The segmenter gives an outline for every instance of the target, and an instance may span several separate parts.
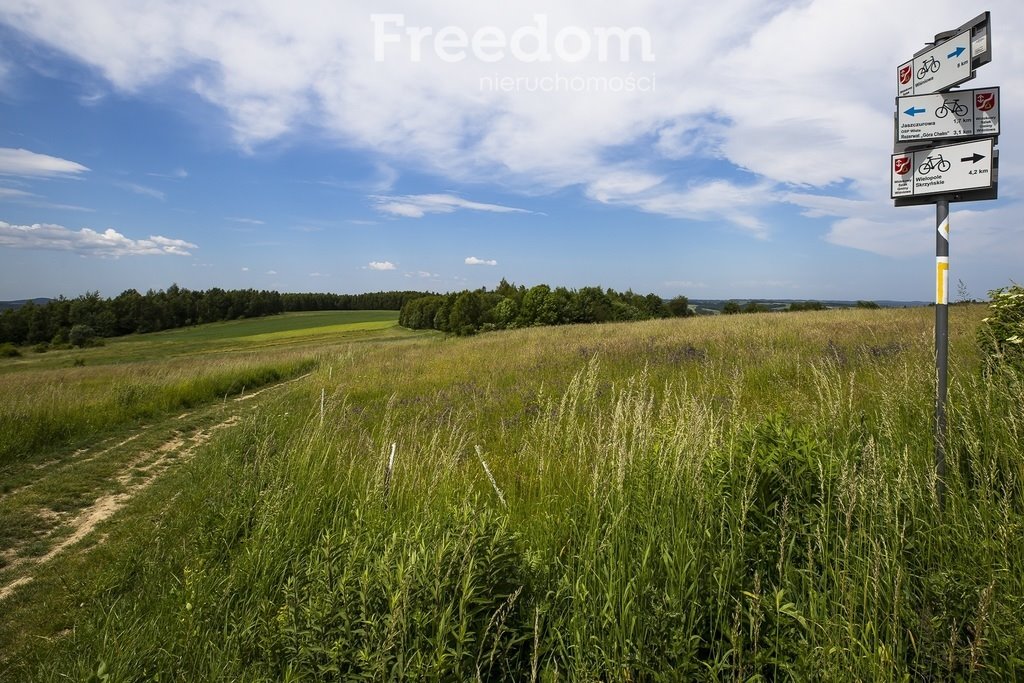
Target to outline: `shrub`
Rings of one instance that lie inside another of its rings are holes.
[[[1024,289],[1019,284],[990,291],[990,315],[983,320],[977,334],[977,340],[988,369],[993,369],[996,365],[1003,364],[1020,370],[1024,368]]]
[[[78,347],[84,347],[90,344],[95,336],[95,331],[90,326],[82,324],[76,324],[71,329],[69,333],[69,340],[72,345]]]
[[[21,355],[20,351],[11,343],[0,344],[0,358],[9,358],[20,357]]]

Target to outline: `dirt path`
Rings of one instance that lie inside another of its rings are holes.
[[[22,552],[27,542],[8,549],[0,555],[6,562],[1,571],[6,583],[0,586],[0,602],[33,580],[37,569],[89,536],[101,523],[111,518],[171,467],[187,461],[218,432],[238,424],[240,416],[235,409],[229,417],[223,418],[223,405],[206,409],[211,418],[208,423],[191,431],[183,431],[176,423],[192,414],[175,417],[153,426],[147,426],[116,444],[93,453],[88,450],[79,451],[42,476],[71,473],[76,468],[102,457],[117,457],[116,471],[112,479],[118,490],[101,492],[88,506],[81,509],[73,517],[42,507],[34,510],[36,517],[45,522],[49,530],[42,535],[42,542],[50,544],[45,553],[37,556],[25,556]],[[137,449],[127,447],[144,434],[154,434],[163,431],[167,433],[162,443]],[[236,398],[234,402],[247,402],[266,392],[306,378],[307,374]],[[7,495],[22,494],[39,482],[35,482]]]

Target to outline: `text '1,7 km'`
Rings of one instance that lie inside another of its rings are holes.
[[[946,401],[948,372],[949,203],[993,199],[997,197],[998,152],[994,149],[1000,130],[999,113],[1000,89],[996,87],[958,91],[952,88],[975,77],[975,69],[991,61],[990,12],[985,12],[958,28],[935,35],[934,41],[897,68],[897,110],[894,114],[894,151],[890,161],[891,195],[896,207],[932,204],[936,205],[935,328],[936,367],[935,436],[936,497],[942,507],[945,494]]]
[[[913,142],[947,138],[966,138],[998,135],[1000,126],[1000,104],[999,87],[980,89],[955,91],[897,98],[897,113],[896,142]]]

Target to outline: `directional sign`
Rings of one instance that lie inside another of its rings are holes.
[[[967,190],[991,188],[994,179],[993,168],[993,141],[991,137],[981,140],[937,147],[910,153],[894,154],[891,162],[892,198],[899,198],[951,193]]]
[[[950,88],[973,78],[971,30],[967,29],[899,66],[897,70],[897,90],[900,97],[934,93]]]
[[[991,136],[999,134],[999,87],[982,89],[949,91],[945,93],[900,97],[897,103],[898,109],[896,142],[909,142],[947,138]]]

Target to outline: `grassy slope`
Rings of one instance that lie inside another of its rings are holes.
[[[153,487],[107,528],[110,540],[92,553],[75,552],[11,602],[12,614],[0,632],[15,679],[83,678],[102,668],[120,680],[169,672],[186,679],[288,680],[304,677],[578,679],[746,679],[753,676],[841,681],[1016,677],[1024,634],[1016,612],[1024,596],[1022,521],[1020,382],[979,379],[972,336],[982,308],[954,308],[949,493],[944,512],[936,504],[930,427],[932,367],[930,311],[839,311],[517,331],[470,339],[339,347],[316,372]],[[327,420],[316,418],[321,387],[328,393]],[[17,635],[25,623],[55,642]],[[398,455],[392,478],[384,473],[392,442]],[[47,627],[37,616],[47,612],[70,615]]]
[[[42,369],[60,369],[73,366],[77,359],[89,366],[157,361],[178,357],[215,356],[272,350],[284,347],[309,346],[313,343],[325,345],[341,342],[386,338],[407,339],[416,334],[397,326],[397,311],[328,311],[323,312],[291,313],[275,316],[216,323],[141,335],[133,335],[105,340],[104,346],[82,349],[51,351],[43,354],[27,353],[21,358],[0,360],[0,378],[9,373],[33,372]],[[282,333],[286,338],[276,340],[257,337]],[[373,324],[374,335],[365,335],[366,324]]]
[[[387,311],[343,311],[294,314],[214,324],[147,335],[137,335],[112,340],[102,347],[33,355],[26,358],[0,361],[0,394],[6,397],[0,409],[0,466],[30,457],[47,456],[55,449],[65,449],[141,419],[156,418],[304,372],[312,366],[316,356],[332,346],[353,341],[409,338],[415,335],[396,326],[398,313]]]
[[[129,343],[140,341],[153,342],[162,341],[180,343],[231,340],[254,336],[264,336],[268,334],[299,331],[320,332],[319,328],[366,323],[397,323],[398,311],[317,311],[313,312],[292,313],[262,318],[251,318],[166,331],[149,335],[140,335],[124,338]]]

